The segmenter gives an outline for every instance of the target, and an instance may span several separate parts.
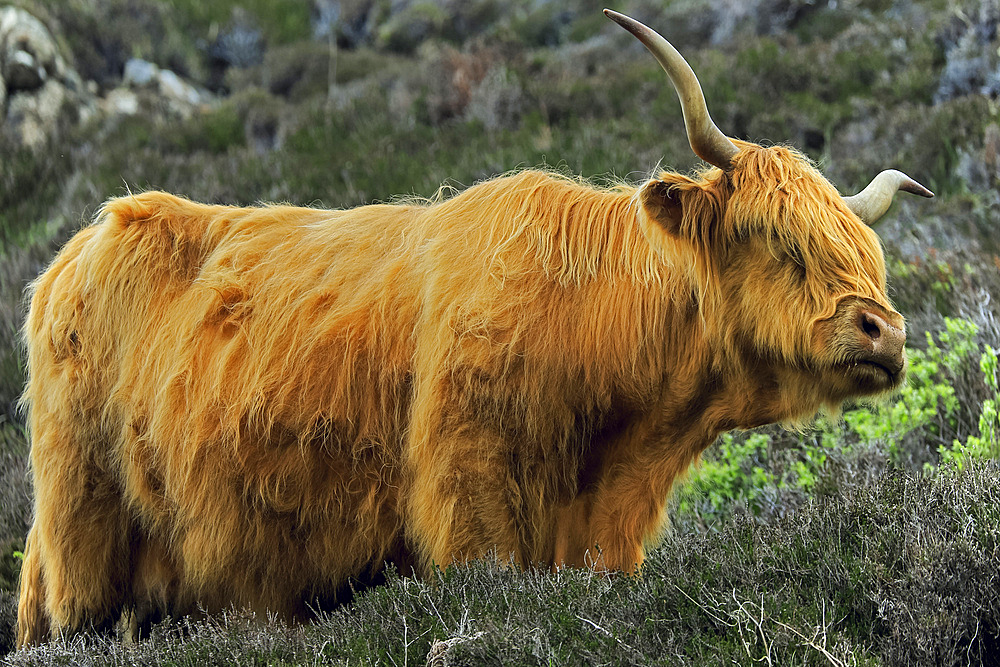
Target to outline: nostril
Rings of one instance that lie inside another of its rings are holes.
[[[860,327],[869,338],[874,341],[878,340],[882,334],[884,323],[878,316],[866,311],[861,313],[860,323]]]

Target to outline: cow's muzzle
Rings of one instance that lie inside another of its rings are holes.
[[[858,331],[859,343],[864,350],[857,361],[883,367],[890,376],[895,376],[903,372],[905,368],[904,346],[906,339],[905,329],[893,325],[881,314],[871,309],[861,308],[856,317],[856,326]]]
[[[846,304],[846,312],[840,312],[834,318],[838,320],[837,331],[838,346],[841,350],[841,365],[858,390],[864,393],[878,393],[895,388],[903,381],[906,369],[905,343],[906,339],[905,327],[901,316],[867,299],[858,299]]]

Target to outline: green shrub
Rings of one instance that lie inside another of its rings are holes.
[[[956,394],[956,387],[975,379],[972,373],[975,359],[980,355],[977,326],[968,320],[944,318],[945,329],[935,337],[928,332],[925,349],[908,349],[909,368],[907,381],[892,400],[870,406],[849,406],[838,420],[822,416],[811,429],[801,433],[781,432],[775,426],[762,432],[724,434],[691,472],[688,481],[677,491],[674,523],[683,529],[716,525],[737,511],[767,520],[779,505],[799,505],[807,498],[838,492],[844,481],[835,477],[869,451],[875,451],[892,465],[916,471],[948,461],[960,467],[970,458],[998,457],[997,425],[996,352],[988,345],[980,361],[984,381],[992,393],[971,411],[965,411]]]
[[[688,483],[681,487],[677,501],[677,513],[683,517],[696,514],[705,523],[726,515],[734,502],[744,503],[754,514],[759,513],[761,499],[766,489],[776,483],[774,474],[760,464],[765,463],[769,437],[763,433],[752,433],[742,437],[727,433],[720,437],[711,456],[706,457],[691,474]]]
[[[859,438],[865,441],[880,441],[886,444],[893,460],[898,464],[917,463],[939,449],[934,443],[951,443],[954,435],[970,430],[974,425],[959,423],[960,403],[956,397],[955,386],[966,374],[978,353],[979,347],[976,338],[979,328],[973,323],[963,319],[944,318],[945,328],[936,339],[929,331],[926,335],[926,350],[910,349],[908,378],[898,397],[887,403],[877,405],[874,410],[855,409],[844,412],[844,420]],[[920,442],[921,451],[906,451],[904,443]],[[919,430],[917,437],[907,437]]]
[[[980,367],[992,396],[983,402],[979,422],[979,435],[969,435],[965,442],[955,439],[950,447],[943,445],[939,447],[942,463],[953,465],[960,469],[967,465],[971,459],[1000,458],[1000,384],[998,384],[998,353],[992,347],[987,346],[980,359]]]

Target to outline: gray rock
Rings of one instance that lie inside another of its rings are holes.
[[[23,9],[3,5],[0,9],[0,131],[19,145],[33,149],[43,148],[71,126],[86,122],[98,111],[95,92],[89,89],[75,70],[69,66],[59,53],[56,41],[42,22]]]
[[[1000,37],[997,30],[1000,25],[1000,2],[996,0],[983,0],[978,16],[974,16],[966,23],[964,32],[950,45],[946,47],[945,66],[941,73],[934,99],[938,103],[966,95],[978,93],[989,96],[1000,94],[1000,50],[996,47]]]
[[[138,114],[139,106],[138,96],[132,91],[123,87],[112,89],[100,103],[101,110],[106,114],[112,116],[128,116]]]
[[[0,9],[0,59],[3,63],[3,75],[11,90],[17,89],[22,80],[28,89],[40,87],[46,73],[55,73],[61,66],[56,45],[47,28],[36,18],[22,9],[8,6]]]
[[[205,101],[206,96],[190,83],[186,81],[171,70],[161,68],[154,64],[138,58],[133,58],[126,62],[123,75],[123,86],[134,89],[147,89],[158,93],[171,111],[187,116],[197,106]],[[113,104],[123,103],[127,109],[131,102],[121,98]]]
[[[158,82],[159,88],[159,92],[170,101],[183,105],[194,106],[202,102],[202,97],[196,88],[192,85],[184,80],[171,70],[162,69],[159,73]]]
[[[35,59],[31,53],[22,50],[14,52],[13,55],[8,54],[8,58],[4,64],[4,77],[12,90],[33,90],[40,87],[46,78],[46,71]]]
[[[64,86],[53,78],[48,78],[38,91],[17,93],[10,96],[5,130],[17,137],[21,145],[33,149],[42,147],[50,137],[54,136],[59,128],[59,123],[65,104],[68,100],[68,91]]]
[[[145,60],[137,58],[132,58],[127,61],[124,67],[123,78],[123,84],[127,86],[140,87],[144,87],[152,84],[157,81],[160,74],[160,70],[158,66]]]

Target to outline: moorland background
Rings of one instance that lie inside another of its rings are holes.
[[[17,401],[25,376],[18,331],[24,315],[23,290],[63,243],[111,196],[157,187],[207,202],[249,204],[264,200],[342,208],[408,194],[433,195],[444,182],[460,188],[515,168],[541,165],[600,181],[643,179],[658,165],[693,169],[675,94],[643,47],[600,14],[605,3],[657,27],[686,55],[698,73],[717,124],[732,136],[802,148],[844,193],[856,192],[883,168],[900,168],[938,193],[930,202],[902,195],[878,228],[887,252],[892,298],[909,323],[910,381],[899,395],[877,407],[854,406],[799,433],[773,428],[722,437],[673,500],[673,529],[637,577],[606,577],[579,570],[519,573],[484,561],[421,581],[394,576],[308,626],[289,627],[239,612],[159,627],[139,645],[85,636],[6,656],[8,664],[471,664],[721,664],[926,665],[1000,664],[1000,484],[996,352],[1000,344],[1000,5],[996,0],[700,0],[602,2],[583,0],[16,0],[0,10],[0,650],[12,648],[16,578],[32,505],[26,474],[27,435]]]

